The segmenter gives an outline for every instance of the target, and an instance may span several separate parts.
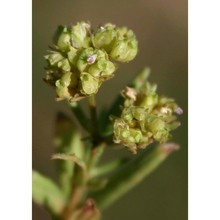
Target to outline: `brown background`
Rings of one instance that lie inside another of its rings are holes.
[[[54,91],[45,85],[42,80],[45,74],[44,71],[45,62],[43,57],[52,41],[52,36],[59,24],[74,24],[78,21],[85,20],[90,20],[93,27],[95,27],[106,22],[112,22],[119,26],[125,25],[134,30],[139,41],[139,46],[140,50],[136,59],[128,64],[121,65],[115,77],[102,86],[97,98],[99,106],[108,106],[121,89],[127,84],[142,67],[149,66],[152,70],[151,81],[157,83],[159,88],[159,92],[175,98],[184,110],[184,114],[181,118],[182,125],[178,130],[174,132],[174,141],[181,143],[181,150],[172,156],[155,172],[138,186],[122,198],[110,208],[103,213],[104,220],[175,220],[187,220],[187,67],[187,0],[136,0],[120,1],[116,0],[106,1],[96,0],[90,1],[86,0],[76,1],[64,0],[60,1],[50,0],[33,0],[33,168],[54,179],[57,177],[50,156],[53,152],[53,133],[54,121],[57,111],[61,110],[65,112],[70,116],[71,114],[65,102],[54,102]],[[46,212],[39,207],[33,204],[33,220],[45,220],[50,219]],[[122,150],[117,150],[113,152],[109,150],[105,155],[105,160],[109,160],[122,154],[127,154]]]

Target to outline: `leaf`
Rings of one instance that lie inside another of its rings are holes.
[[[91,178],[95,178],[105,175],[118,169],[130,161],[130,159],[128,158],[119,158],[121,159],[114,160],[108,163],[99,165],[99,166],[92,169],[90,175]]]
[[[126,164],[113,175],[109,180],[105,188],[104,189],[90,195],[96,202],[98,207],[101,209],[105,209],[106,208],[138,184],[147,176],[152,172],[175,150],[179,149],[178,145],[171,143],[166,143],[146,150],[136,158]]]
[[[78,159],[82,159],[84,155],[84,148],[85,150],[83,143],[82,143],[80,134],[71,120],[66,116],[62,113],[58,113],[56,122],[55,143],[55,152],[57,153],[70,155],[71,154],[75,154],[80,158]],[[58,174],[61,187],[65,194],[68,195],[71,190],[73,180],[74,170],[74,164],[72,161],[64,160],[56,160],[56,165],[58,170]]]
[[[61,190],[58,187],[53,181],[46,177],[36,171],[32,171],[32,193],[33,201],[39,205],[44,207],[50,212],[56,215],[59,215],[62,211],[64,207],[66,202]]]
[[[77,165],[82,169],[85,170],[86,168],[86,167],[85,163],[81,160],[74,154],[69,155],[65,154],[61,154],[60,153],[52,155],[52,158],[50,159],[54,159],[52,160],[56,159],[68,161],[72,161],[73,162]]]
[[[95,191],[100,190],[105,187],[108,181],[108,179],[92,179],[87,182],[87,187],[89,191]]]
[[[135,90],[140,90],[143,85],[145,85],[150,74],[150,68],[146,67],[142,69],[132,81],[130,85],[130,87],[137,89]]]

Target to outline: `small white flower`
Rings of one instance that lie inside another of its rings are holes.
[[[88,64],[92,64],[96,61],[97,57],[97,54],[92,55],[88,56],[87,60]]]
[[[179,115],[183,114],[183,110],[179,107],[178,106],[175,110],[175,112]]]

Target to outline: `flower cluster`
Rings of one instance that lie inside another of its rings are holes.
[[[113,61],[125,62],[129,62],[136,56],[138,49],[138,44],[135,36],[133,32],[125,27],[116,27],[115,25],[108,23],[100,27],[95,31],[92,30],[90,24],[86,22],[78,22],[76,25],[62,28],[62,30],[58,35],[57,39],[49,55],[44,56],[47,61],[46,74],[45,81],[56,88],[57,99],[67,99],[71,102],[73,102],[90,95],[96,94],[103,82],[113,77],[117,66]]]
[[[125,99],[122,111],[120,118],[113,117],[114,127],[113,125],[114,137],[114,142],[126,146],[128,150],[135,154],[139,148],[145,148],[151,143],[155,141],[162,143],[166,142],[171,136],[169,131],[176,129],[181,123],[175,119],[177,119],[176,114],[182,114],[182,109],[177,105],[173,99],[163,96],[159,96],[156,91],[156,85],[153,85],[146,81],[141,88],[137,89],[132,88],[128,87],[122,91],[122,94]]]

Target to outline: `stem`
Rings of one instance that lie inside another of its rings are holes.
[[[72,192],[64,210],[63,209],[62,218],[64,220],[69,220],[73,219],[71,217],[73,213],[77,210],[78,206],[82,200],[83,197],[86,191],[87,172],[79,166],[77,166],[75,167],[75,171],[74,182],[72,188]]]
[[[78,102],[73,102],[75,103],[70,103],[70,106],[72,111],[81,125],[85,130],[89,132],[91,130],[89,120],[88,118],[82,109]]]
[[[91,133],[93,137],[93,142],[96,143],[97,143],[97,140],[96,139],[99,135],[98,130],[97,117],[96,104],[95,95],[93,95],[88,97],[88,101],[89,105],[91,121]]]
[[[88,172],[91,172],[94,167],[96,166],[104,151],[106,146],[106,143],[102,142],[104,143],[100,143],[99,145],[93,147],[92,151],[91,149],[90,157],[88,161],[87,166]]]
[[[75,187],[70,198],[69,203],[68,201],[67,205],[62,214],[62,219],[66,220],[70,220],[70,219],[72,215],[76,210],[80,200],[81,200],[82,196],[85,191],[83,188],[79,187]]]
[[[96,202],[98,207],[102,210],[106,208],[122,196],[129,191],[140,182],[160,165],[173,151],[178,149],[178,145],[170,143],[166,143],[156,147],[152,147],[151,149],[145,151],[138,157],[137,157],[130,162],[124,166],[110,179],[108,183],[104,189],[96,193],[90,195]]]

